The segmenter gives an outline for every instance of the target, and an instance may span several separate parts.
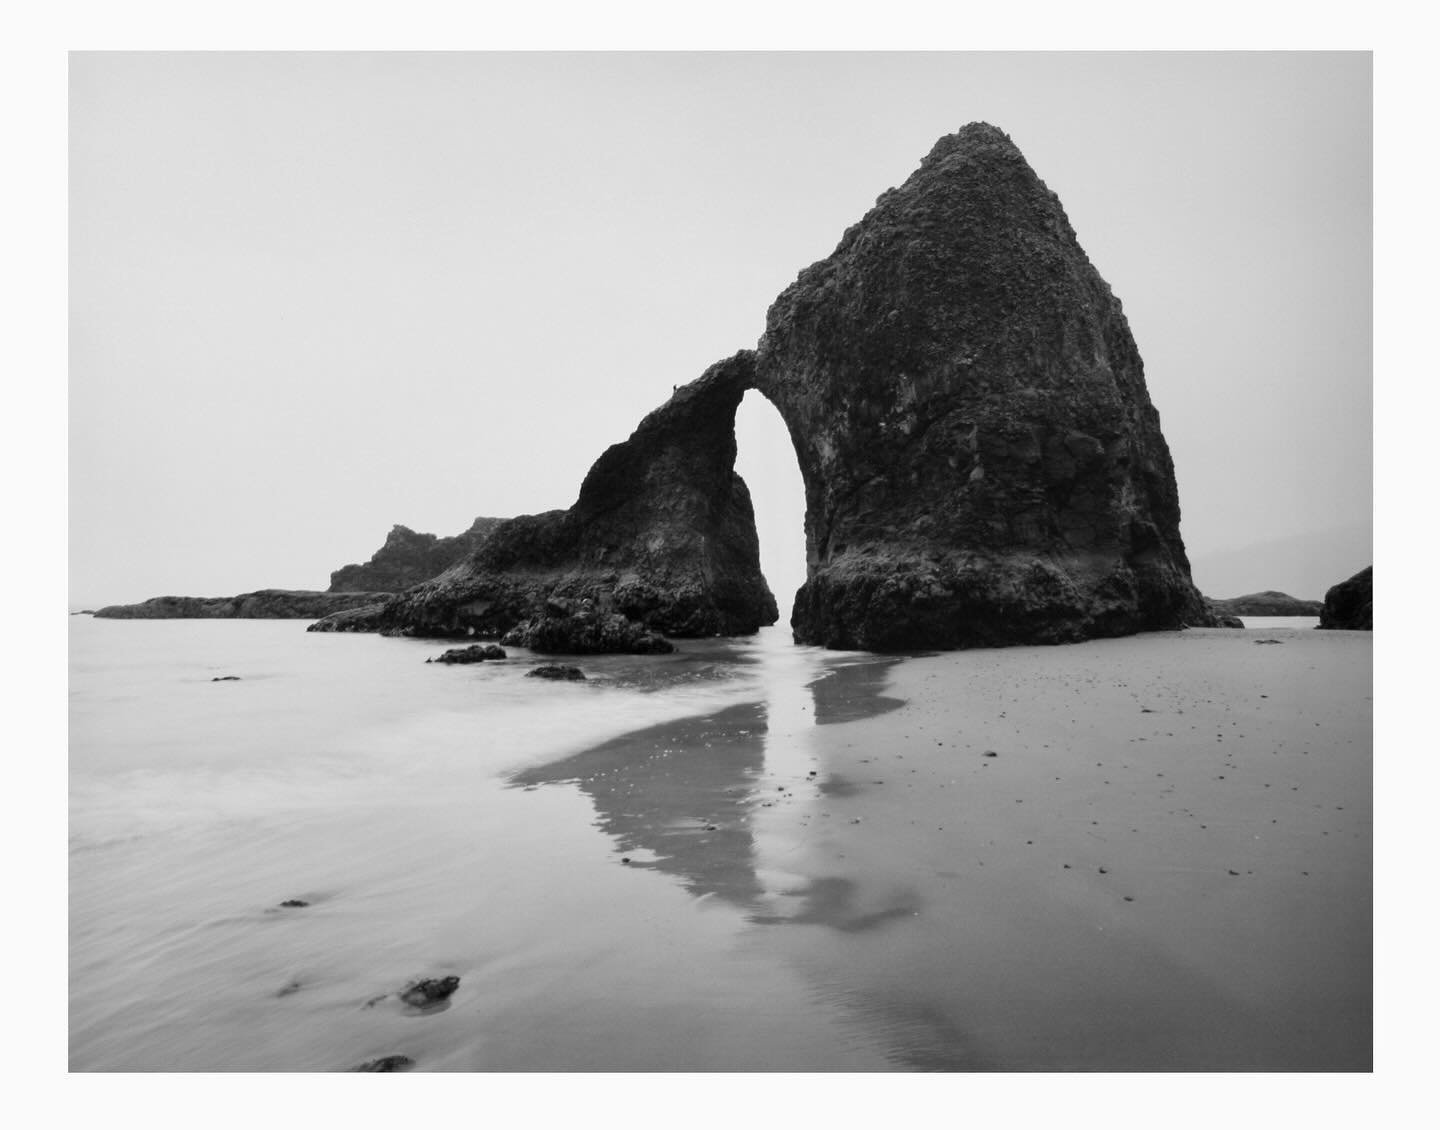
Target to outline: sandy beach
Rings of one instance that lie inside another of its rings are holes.
[[[826,792],[796,843],[796,870],[843,884],[849,905],[837,936],[811,956],[916,1031],[920,1049],[960,1049],[921,1066],[1017,1069],[1324,1070],[1369,1069],[1371,1029],[1371,638],[1369,633],[1206,630],[1057,647],[976,651],[909,660],[892,668],[888,692],[906,700],[906,707],[871,719],[813,730]],[[811,898],[823,902],[829,888],[816,881]]]
[[[427,665],[429,642],[311,633],[287,624],[72,623],[71,1029],[73,1070],[334,1071],[388,1055],[406,1056],[418,1071],[768,1071],[1367,1070],[1371,1025],[1371,634],[1278,628],[1161,633],[1079,644],[900,657],[793,647],[783,633],[690,643],[671,657],[587,657],[588,681],[551,685],[523,676],[537,656],[456,668]],[[369,1002],[418,978],[460,978],[446,1009],[419,1016]]]
[[[1284,629],[1270,631],[1193,630],[1066,646],[972,651],[898,660],[858,656],[812,687],[814,719],[766,729],[766,710],[749,708],[659,727],[517,777],[517,784],[577,781],[630,865],[676,874],[692,894],[745,908],[749,947],[780,956],[884,1043],[892,1066],[926,1070],[1368,1070],[1371,1060],[1371,635]],[[798,716],[769,703],[772,720]]]

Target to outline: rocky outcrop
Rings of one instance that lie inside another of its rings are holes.
[[[1303,600],[1278,591],[1268,590],[1234,598],[1224,599],[1208,598],[1210,606],[1219,613],[1235,616],[1318,616],[1322,608],[1322,601]]]
[[[386,594],[368,593],[325,593],[308,591],[266,589],[231,597],[209,598],[162,596],[138,604],[107,606],[93,613],[98,618],[139,619],[209,618],[274,619],[315,619],[384,599]]]
[[[1119,302],[1082,251],[1062,207],[1003,132],[978,122],[940,140],[911,177],[847,232],[832,256],[806,269],[771,307],[757,353],[738,353],[683,389],[594,464],[572,508],[502,522],[469,559],[383,604],[320,621],[311,630],[367,630],[431,636],[481,635],[555,651],[648,650],[650,637],[746,633],[775,619],[775,604],[760,574],[750,498],[734,471],[734,411],[746,389],[756,387],[778,407],[793,440],[806,490],[807,581],[797,596],[791,627],[798,642],[885,651],[1068,641],[1219,622],[1190,579],[1171,458],[1145,385],[1143,366]]]
[[[661,635],[698,636],[747,634],[778,619],[778,608],[760,570],[752,506],[744,481],[735,473],[734,413],[754,377],[753,354],[741,353],[714,366],[647,416],[628,440],[608,448],[589,471],[572,508],[502,521],[470,558],[435,578],[396,596],[377,609],[319,622],[311,630],[369,630],[430,637],[482,636],[544,651],[667,651]]]
[[[442,538],[430,533],[418,533],[402,525],[394,525],[381,548],[365,564],[349,564],[332,573],[328,592],[394,593],[437,576],[477,550],[504,519],[478,516],[471,527],[459,535]]]
[[[1320,617],[1319,629],[1373,630],[1372,595],[1373,566],[1369,566],[1344,581],[1333,586],[1327,591]]]
[[[1244,629],[1245,625],[1239,616],[1221,610],[1216,606],[1216,602],[1207,598],[1207,604],[1214,618],[1216,627],[1234,629]]]
[[[1060,204],[1001,130],[979,122],[939,141],[907,182],[885,193],[828,258],[806,269],[771,307],[758,353],[756,386],[779,408],[794,441],[806,489],[808,578],[797,597],[792,623],[798,642],[879,650],[1053,642],[1214,623],[1190,579],[1171,458],[1146,389],[1141,360],[1119,303],[1083,252]]]

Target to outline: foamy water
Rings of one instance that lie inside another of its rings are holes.
[[[806,778],[805,732],[830,705],[807,687],[846,662],[768,631],[751,641],[693,641],[672,657],[598,657],[582,662],[592,681],[576,685],[523,678],[532,657],[517,648],[508,662],[449,667],[423,663],[444,645],[363,635],[306,634],[304,623],[264,621],[107,621],[71,616],[71,1068],[78,1070],[331,1070],[398,1053],[428,1070],[857,1069],[886,1066],[885,1049],[788,966],[756,944],[753,906],[784,887],[788,810],[767,806],[734,846],[748,886],[741,899],[718,877],[674,865],[727,799]],[[693,738],[649,751],[654,773],[627,776],[624,795],[605,793],[604,750],[575,769],[545,770],[635,731],[680,719],[696,719]],[[461,976],[451,1007],[419,1015],[389,996],[416,977]],[[704,719],[729,710],[720,753],[710,749]],[[736,725],[734,710],[754,712],[754,724]],[[679,765],[683,787],[666,775]]]

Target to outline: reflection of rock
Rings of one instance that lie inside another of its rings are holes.
[[[1373,565],[1328,590],[1320,617],[1319,628],[1328,629],[1373,630],[1372,593]]]
[[[532,788],[542,784],[572,783],[593,800],[602,830],[615,839],[618,851],[634,867],[647,867],[675,876],[695,896],[712,895],[753,912],[767,891],[758,876],[752,817],[756,807],[770,807],[810,790],[823,795],[830,786],[811,775],[804,783],[781,787],[765,779],[769,721],[763,704],[744,704],[709,715],[665,723],[626,735],[561,761],[524,771],[510,779],[513,786]],[[816,724],[845,721],[881,714],[903,703],[881,694],[892,659],[839,664],[830,676],[808,682]],[[857,910],[855,892],[845,878],[824,878],[803,892],[802,921],[828,924],[844,930],[862,929],[914,911],[914,906],[892,903],[875,910]],[[767,905],[764,921],[777,921],[776,911]]]
[[[713,895],[739,906],[749,906],[764,890],[756,876],[750,813],[756,782],[764,770],[765,711],[757,704],[747,704],[723,710],[713,715],[662,724],[618,738],[562,761],[524,771],[510,780],[516,786],[573,782],[594,802],[601,828],[625,855],[654,854],[653,863],[632,858],[631,867],[649,867],[679,877],[685,889],[697,896]]]
[[[802,908],[796,913],[788,915],[754,915],[752,921],[762,924],[823,925],[848,933],[862,932],[879,927],[895,919],[911,917],[919,912],[919,905],[913,894],[907,893],[889,901],[890,905],[874,910],[860,909],[857,884],[853,880],[839,877],[813,879],[806,888],[797,894],[802,900]]]
[[[878,660],[836,665],[823,677],[809,684],[814,704],[814,721],[819,725],[845,722],[888,712],[903,706],[904,700],[883,695],[889,671],[899,660]]]

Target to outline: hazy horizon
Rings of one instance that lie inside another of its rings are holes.
[[[1064,205],[1083,247],[1124,305],[1175,462],[1186,544],[1200,590],[1218,598],[1273,587],[1310,599],[1371,561],[1371,55],[1355,52],[1171,54],[561,54],[83,53],[71,55],[70,594],[72,609],[172,595],[222,596],[265,587],[325,589],[331,570],[368,559],[394,524],[451,536],[480,515],[507,516],[569,506],[590,464],[681,384],[761,336],[767,305],[947,133],[978,119],[1004,128]],[[752,393],[739,414],[740,465],[756,504],[766,574],[784,607],[804,574],[799,473],[777,412]]]

